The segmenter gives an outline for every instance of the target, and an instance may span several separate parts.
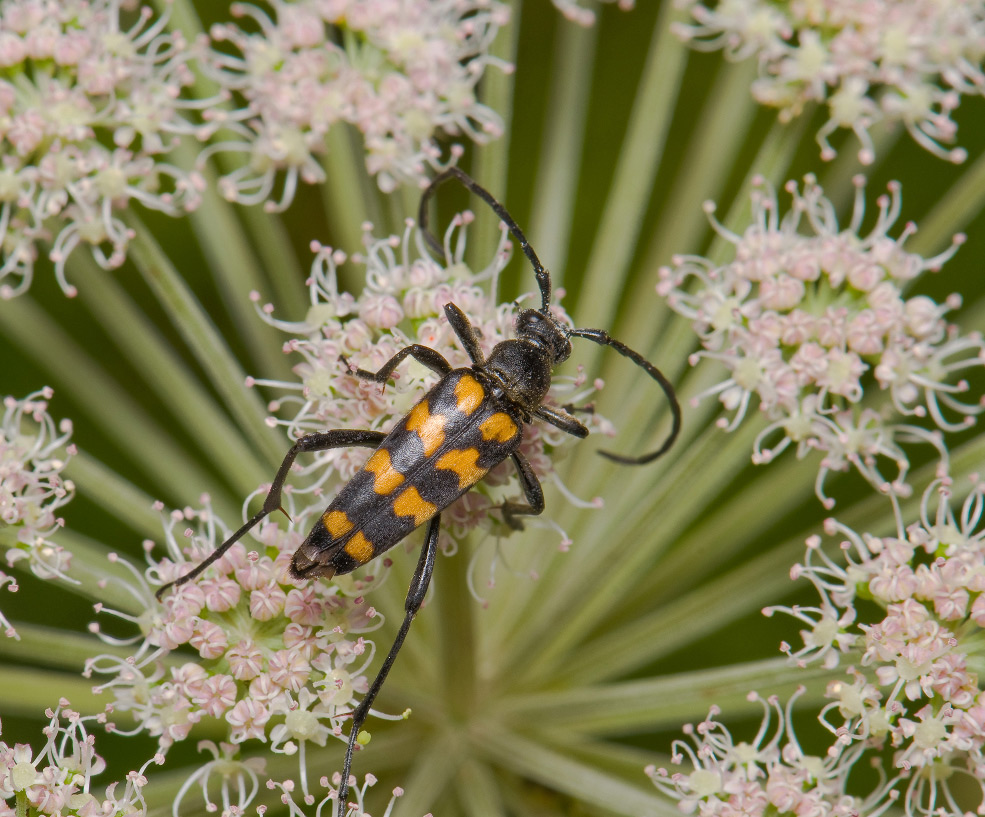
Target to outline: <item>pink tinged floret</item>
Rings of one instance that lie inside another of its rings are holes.
[[[303,625],[292,621],[285,629],[283,639],[285,647],[302,655],[306,660],[310,660],[317,648],[317,640],[312,627]]]
[[[969,613],[969,617],[980,627],[985,628],[985,594],[978,594],[972,603]]]
[[[245,639],[238,642],[226,652],[226,659],[229,664],[232,676],[238,680],[249,680],[258,676],[263,671],[263,663],[261,651],[252,640]]]
[[[258,621],[269,621],[282,613],[286,599],[286,592],[276,585],[269,585],[250,592],[249,607],[251,615]]]
[[[760,281],[760,297],[762,305],[769,309],[785,310],[794,308],[803,300],[805,293],[805,285],[796,278],[782,273],[773,277],[765,278]]]
[[[369,295],[361,300],[359,313],[360,317],[370,327],[377,329],[390,329],[397,325],[403,318],[403,311],[395,298],[388,295]]]
[[[197,650],[203,659],[216,659],[223,655],[228,645],[226,633],[220,625],[201,619],[197,624],[195,633],[190,640],[191,646]]]
[[[270,705],[282,694],[283,688],[275,682],[269,673],[264,672],[249,682],[249,697],[257,701]]]
[[[911,597],[917,590],[917,580],[912,570],[908,565],[893,564],[886,566],[870,578],[868,586],[871,593],[878,599],[888,602],[902,601]]]
[[[28,110],[23,113],[13,117],[6,133],[6,138],[14,148],[16,152],[22,156],[26,156],[36,149],[43,139],[45,132],[45,121],[41,113],[35,110]]]
[[[296,693],[305,685],[311,672],[311,667],[303,655],[296,651],[286,649],[275,652],[268,661],[268,668],[272,682],[283,688]]]
[[[209,676],[201,685],[196,693],[192,697],[192,701],[211,717],[219,717],[235,703],[237,698],[237,688],[236,683],[231,676],[223,674]]]
[[[271,716],[265,704],[252,700],[241,700],[229,711],[225,715],[225,719],[233,728],[229,736],[233,742],[238,743],[254,738],[265,741],[264,726]]]
[[[852,351],[860,355],[875,355],[881,352],[884,347],[883,339],[887,329],[881,322],[878,314],[872,310],[863,310],[852,319],[846,330],[846,340],[849,347]]]
[[[232,573],[248,565],[247,550],[242,542],[237,542],[228,550],[214,563],[213,568],[217,574],[222,575]]]
[[[260,560],[252,561],[247,559],[246,564],[236,569],[235,574],[236,581],[245,589],[253,591],[262,590],[270,585],[275,579],[272,563],[268,560]]]
[[[191,617],[183,617],[166,621],[158,632],[160,645],[166,649],[173,650],[186,643],[191,639],[195,631],[195,619]]]
[[[315,625],[322,619],[324,606],[318,599],[314,588],[310,585],[303,588],[294,588],[287,592],[284,608],[284,613],[290,620],[298,625]],[[310,633],[310,628],[305,631]]]
[[[213,612],[225,612],[235,607],[239,602],[242,587],[234,580],[224,577],[214,577],[200,580],[199,585],[202,591],[207,609]]]
[[[193,700],[198,692],[202,689],[204,683],[208,676],[206,670],[197,663],[188,663],[171,670],[172,678],[178,690],[185,696]]]

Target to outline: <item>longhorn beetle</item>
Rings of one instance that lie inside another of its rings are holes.
[[[541,296],[541,308],[520,310],[515,322],[515,339],[499,342],[486,360],[467,316],[451,302],[444,305],[445,314],[473,366],[454,370],[439,352],[416,343],[402,348],[376,372],[349,367],[352,375],[384,385],[398,365],[410,355],[441,378],[389,434],[371,430],[333,430],[301,436],[287,452],[260,510],[193,570],[157,591],[157,596],[196,577],[269,514],[281,508],[281,492],[297,454],[357,445],[375,449],[363,468],[341,489],[294,555],[288,572],[296,580],[346,574],[386,552],[419,526],[427,523],[424,545],[406,597],[404,618],[396,637],[369,690],[354,711],[338,798],[338,817],[344,817],[353,752],[360,731],[423,602],[435,562],[441,512],[472,487],[491,469],[509,456],[517,470],[525,502],[506,501],[497,506],[508,526],[522,529],[520,517],[540,514],[545,506],[541,484],[519,448],[523,425],[537,418],[581,439],[589,430],[567,411],[543,403],[551,383],[552,368],[570,357],[572,336],[615,349],[657,381],[670,403],[673,428],[659,449],[641,457],[626,457],[602,450],[598,453],[618,463],[636,465],[651,462],[669,449],[680,431],[681,413],[673,387],[660,371],[638,353],[600,329],[569,328],[550,312],[552,280],[513,218],[491,194],[460,169],[452,167],[437,175],[422,194],[417,222],[430,251],[442,258],[443,245],[428,229],[428,203],[438,186],[454,178],[490,206],[521,246],[534,271]]]

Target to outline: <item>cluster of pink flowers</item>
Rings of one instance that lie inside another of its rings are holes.
[[[978,666],[985,615],[985,528],[981,527],[985,498],[985,484],[974,475],[959,512],[953,505],[951,480],[943,475],[930,485],[922,497],[919,520],[905,527],[897,501],[892,497],[898,527],[894,535],[882,536],[856,532],[831,518],[825,523],[825,534],[840,537],[841,559],[825,554],[820,537],[810,537],[805,562],[794,567],[791,576],[810,579],[821,598],[818,607],[767,607],[767,615],[780,610],[796,617],[806,628],[800,632],[805,646],[795,652],[786,643],[782,648],[802,666],[819,661],[832,668],[846,657],[854,663],[846,669],[847,677],[830,681],[826,692],[831,701],[822,711],[819,718],[835,737],[835,746],[887,747],[901,782],[906,814],[932,814],[943,804],[949,814],[960,797],[954,793],[971,782],[978,786],[985,804],[985,693],[980,692]]]
[[[269,519],[252,532],[252,552],[239,542],[198,579],[171,589],[159,604],[151,591],[177,579],[212,552],[232,532],[212,512],[206,497],[202,509],[175,511],[165,517],[166,558],[151,559],[152,542],[145,543],[151,565],[143,574],[132,568],[135,582],[127,586],[145,612],[136,617],[97,604],[97,611],[137,625],[141,634],[120,640],[95,624],[91,628],[110,644],[136,646],[133,655],[103,654],[86,661],[86,676],[104,676],[95,691],[112,693],[113,699],[107,706],[107,729],[126,734],[145,732],[158,738],[161,752],[188,736],[195,724],[206,718],[225,722],[229,744],[222,749],[224,767],[241,763],[240,773],[255,778],[256,762],[237,758],[243,744],[252,741],[268,743],[272,751],[299,756],[303,794],[309,797],[304,760],[308,743],[324,746],[330,736],[344,741],[343,726],[357,701],[356,696],[369,688],[366,673],[376,650],[363,636],[383,624],[364,596],[386,577],[383,563],[375,576],[342,577],[332,582],[295,583],[286,575],[290,559],[321,509],[314,506],[296,511],[289,495],[284,501],[292,520],[284,530]]]
[[[941,146],[955,141],[957,126],[952,117],[963,95],[982,96],[985,88],[981,56],[985,33],[985,3],[965,0],[823,0],[819,2],[777,3],[766,0],[737,0],[716,3],[683,0],[678,4],[689,12],[695,23],[676,27],[677,34],[697,49],[723,50],[730,59],[757,58],[760,73],[751,90],[759,103],[779,108],[782,122],[797,117],[808,103],[828,104],[829,118],[817,135],[825,161],[836,155],[827,138],[838,129],[852,129],[862,143],[858,160],[867,165],[876,157],[869,129],[880,120],[902,123],[917,143],[937,156],[953,162],[965,161],[966,150]]]
[[[198,169],[182,167],[164,160],[182,136],[213,143],[199,152],[199,168],[216,152],[245,154],[243,165],[220,178],[220,189],[228,199],[281,210],[291,203],[299,180],[312,183],[326,180],[320,162],[331,126],[353,125],[363,136],[367,169],[386,192],[405,182],[424,184],[429,169],[444,166],[437,139],[450,135],[485,142],[502,132],[501,117],[477,100],[476,87],[488,65],[512,69],[489,54],[491,43],[508,17],[508,8],[497,0],[469,0],[358,2],[274,1],[271,14],[249,4],[233,4],[231,13],[249,18],[248,31],[232,23],[213,26],[211,50],[202,42],[189,47],[180,34],[168,29],[168,14],[155,18],[149,7],[110,0],[6,0],[0,22],[0,220],[0,298],[11,298],[28,290],[42,244],[47,244],[58,282],[68,296],[77,292],[66,278],[65,261],[83,243],[99,265],[108,270],[122,264],[133,233],[120,215],[134,203],[175,216],[198,206],[205,181]],[[220,90],[213,98],[196,98],[192,91],[195,65],[217,82]],[[452,162],[462,153],[461,145],[451,146]],[[283,186],[274,204],[274,187],[283,176]]]
[[[61,475],[70,457],[77,452],[69,441],[72,433],[72,422],[64,419],[57,426],[47,410],[53,391],[46,387],[19,400],[7,395],[3,401],[4,410],[0,422],[0,528],[5,528],[6,563],[11,566],[26,559],[33,574],[43,578],[64,578],[70,564],[70,554],[51,541],[51,537],[65,522],[56,512],[74,497],[74,484]],[[10,577],[0,573],[0,585],[6,584],[12,592],[17,587]],[[0,620],[8,635],[15,635],[6,619]]]
[[[101,719],[83,716],[69,708],[69,702],[63,698],[56,709],[45,711],[50,723],[44,730],[45,746],[36,754],[28,744],[9,745],[0,740],[0,817],[14,817],[30,813],[85,817],[111,817],[146,814],[147,810],[142,789],[148,783],[144,774],[150,763],[163,763],[163,757],[156,755],[138,770],[128,773],[123,791],[117,793],[117,782],[107,786],[102,797],[93,793],[92,779],[105,769],[105,761],[94,751],[95,737],[86,726]]]
[[[305,0],[293,3],[273,0],[273,17],[254,5],[237,4],[232,13],[247,17],[261,30],[252,34],[232,24],[215,25],[210,33],[215,46],[203,64],[207,72],[242,106],[233,110],[217,107],[205,113],[213,126],[231,134],[203,153],[226,151],[246,153],[248,161],[220,181],[224,196],[243,203],[266,202],[270,209],[284,209],[292,199],[299,178],[308,183],[324,182],[325,174],[317,158],[328,150],[326,139],[332,126],[353,125],[363,134],[367,169],[385,192],[402,182],[424,183],[427,169],[441,166],[437,136],[462,134],[481,143],[501,133],[501,117],[476,99],[475,87],[489,64],[500,64],[487,53],[498,29],[508,18],[508,9],[496,0],[385,0],[368,4],[357,0],[328,3]],[[286,174],[278,205],[269,200],[280,172]]]
[[[196,130],[183,116],[188,105],[178,97],[194,79],[187,65],[190,54],[179,34],[164,31],[165,17],[152,21],[150,8],[143,7],[127,29],[120,0],[8,0],[0,17],[0,142],[3,159],[0,174],[0,298],[11,298],[29,288],[41,240],[48,243],[60,287],[71,296],[75,291],[65,278],[65,260],[80,243],[88,245],[94,259],[107,270],[122,263],[131,233],[117,215],[134,201],[172,215],[197,206],[200,182],[197,176],[161,160],[178,136]]]
[[[690,741],[675,740],[671,752],[671,764],[688,771],[671,771],[662,767],[647,766],[646,772],[658,789],[677,801],[680,812],[708,817],[758,817],[771,814],[815,815],[819,817],[850,817],[861,814],[871,817],[880,817],[899,797],[890,784],[879,785],[864,800],[848,793],[851,771],[863,747],[849,747],[823,757],[808,755],[803,751],[793,729],[791,710],[802,689],[783,708],[774,696],[766,700],[751,692],[747,699],[762,704],[764,715],[756,735],[751,742],[736,740],[725,725],[717,720],[719,710],[714,706],[704,722],[684,727]],[[775,715],[776,723],[771,732],[771,721]]]
[[[792,181],[785,186],[794,201],[782,218],[776,193],[760,179],[752,195],[753,223],[739,236],[713,218],[714,206],[705,206],[716,232],[735,246],[733,261],[720,266],[698,256],[675,256],[674,266],[661,269],[657,290],[674,310],[691,320],[704,348],[690,360],[713,359],[726,365],[730,376],[700,396],[716,393],[734,419],[718,421],[723,428],[736,428],[754,398],[770,424],[755,441],[754,461],[764,463],[794,444],[800,457],[815,449],[823,453],[816,492],[829,507],[823,488],[825,474],[854,466],[878,489],[906,493],[907,458],[899,444],[919,440],[932,444],[947,458],[939,433],[902,420],[928,417],[942,431],[965,429],[984,408],[979,401],[961,400],[969,387],[961,373],[984,365],[985,345],[979,333],[962,336],[944,315],[961,304],[956,295],[939,304],[925,296],[904,297],[903,290],[924,270],[937,270],[964,239],[957,235],[950,249],[927,260],[902,248],[915,227],[908,225],[897,239],[888,234],[900,212],[899,185],[891,184],[889,194],[878,198],[879,214],[868,235],[859,234],[865,211],[864,180],[857,178],[853,213],[848,227],[839,227],[834,208],[811,176],[802,189]],[[890,462],[899,472],[888,479],[880,471],[879,459]],[[870,371],[873,378],[863,406],[863,379]]]

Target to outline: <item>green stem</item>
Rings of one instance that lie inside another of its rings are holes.
[[[187,486],[194,485],[219,497],[227,490],[196,462],[175,446],[173,439],[153,421],[147,413],[114,378],[26,294],[3,308],[0,330],[31,357],[60,384],[59,393],[65,392],[86,414],[90,425],[101,430],[149,478],[159,491],[176,501],[186,498]],[[80,483],[80,489],[86,491],[87,487]]]
[[[434,806],[450,786],[467,754],[460,745],[453,733],[436,740],[429,741],[419,748],[408,775],[406,776],[405,795],[398,800],[394,813],[395,817],[416,817],[428,811],[434,810]]]
[[[141,587],[133,574],[118,561],[110,561],[109,554],[113,551],[104,544],[69,530],[59,532],[57,543],[65,547],[72,554],[72,563],[68,575],[79,583],[63,585],[69,591],[81,595],[128,615],[138,616],[154,603],[147,588]],[[138,563],[133,566],[140,572],[142,566]],[[161,526],[159,522],[157,533],[159,537]]]
[[[440,630],[441,657],[443,666],[441,674],[445,688],[444,696],[448,706],[446,717],[463,721],[469,718],[475,703],[475,623],[473,619],[474,602],[469,594],[467,586],[468,554],[460,552],[453,558],[441,559],[435,570],[436,594],[441,609],[437,611]]]
[[[208,273],[213,279],[242,344],[248,349],[254,366],[266,376],[287,376],[288,368],[281,350],[283,339],[281,332],[261,321],[249,296],[252,291],[260,292],[261,302],[271,301],[271,281],[276,280],[278,294],[293,292],[285,304],[295,310],[302,310],[304,276],[294,259],[293,252],[284,246],[284,238],[274,229],[272,217],[254,208],[246,208],[250,228],[249,235],[237,218],[234,206],[218,195],[214,174],[206,170],[207,183],[201,204],[189,217],[207,263]],[[195,166],[196,152],[190,145],[184,144],[176,151],[182,166]],[[266,274],[257,260],[257,247],[261,247],[270,266],[270,275]]]
[[[160,517],[152,508],[154,500],[117,472],[81,450],[67,462],[64,475],[76,483],[79,490],[115,518],[143,536],[154,536],[160,533]],[[221,500],[213,496],[214,503],[218,508]]]
[[[130,246],[132,259],[143,277],[207,374],[237,422],[258,450],[273,466],[282,460],[284,445],[276,433],[265,425],[266,413],[259,397],[244,387],[246,376],[211,320],[161,248],[143,225],[138,225],[137,234]]]
[[[326,173],[326,180],[321,186],[327,224],[331,225],[331,245],[342,249],[349,254],[363,250],[362,233],[362,223],[371,220],[375,225],[382,226],[382,216],[374,190],[375,183],[365,171],[365,157],[355,144],[359,137],[349,125],[338,123],[329,129],[326,138],[327,153],[322,163]]]
[[[237,493],[246,494],[269,477],[269,466],[257,458],[227,416],[219,410],[213,397],[194,379],[189,368],[116,281],[96,266],[88,254],[76,253],[71,260],[73,274],[80,279],[80,298],[137,372],[143,375],[146,388],[155,395],[158,402],[171,411],[193,440],[195,445],[218,469],[227,474]]]
[[[617,543],[619,550],[612,546],[576,549],[551,576],[555,586],[541,586],[525,616],[523,629],[507,645],[513,661],[512,677],[525,679],[548,671],[553,662],[599,622],[604,620],[610,608],[638,582],[640,572],[660,558],[700,510],[708,506],[748,463],[742,454],[749,449],[752,431],[742,427],[727,441],[720,440],[720,430],[707,429],[700,441],[691,445],[653,481],[647,483],[653,499],[624,510],[631,518],[621,517],[619,508],[604,509],[605,519],[600,522],[593,518],[579,536],[583,541]],[[619,520],[618,533],[612,533],[613,519]],[[693,474],[704,475],[700,481],[694,480]],[[589,532],[600,524],[602,531]]]
[[[562,792],[598,808],[615,811],[619,814],[649,817],[679,815],[677,809],[665,802],[652,787],[648,788],[641,773],[642,784],[634,785],[600,771],[598,767],[576,760],[559,750],[550,748],[546,743],[525,738],[489,724],[473,737],[475,748],[489,759],[524,779],[533,780],[555,791]]]
[[[597,44],[597,28],[572,25],[560,26],[552,69],[551,88],[545,128],[540,151],[541,160],[535,185],[529,236],[536,236],[537,251],[542,259],[550,259],[554,288],[563,287],[569,240],[574,215],[590,93],[592,88],[592,72]]]
[[[0,687],[3,691],[4,717],[20,716],[27,718],[37,718],[46,708],[54,706],[61,697],[69,698],[73,708],[85,714],[95,714],[102,711],[105,703],[92,694],[92,682],[72,674],[21,667],[1,666],[0,671]],[[35,644],[35,649],[48,650],[53,648],[47,643]],[[23,633],[23,625],[15,625],[19,632]],[[30,658],[36,662],[36,655]]]
[[[776,123],[765,138],[725,217],[722,223],[730,230],[742,234],[750,223],[752,212],[751,192],[753,188],[753,179],[761,175],[777,189],[781,188],[786,181],[797,150],[801,146],[804,133],[809,122],[809,116],[800,116],[792,123],[785,125]],[[708,254],[710,259],[719,263],[726,263],[734,253],[734,247],[725,239],[716,235]],[[658,260],[651,257],[652,262]]]
[[[461,806],[461,813],[469,817],[499,817],[505,813],[505,805],[503,801],[501,784],[486,765],[470,760],[463,765],[456,781],[457,798]]]
[[[926,216],[920,220],[920,229],[907,243],[907,250],[922,255],[938,252],[949,243],[952,236],[970,224],[985,206],[985,152],[976,161],[963,172],[955,183]]]
[[[624,291],[621,284],[627,280],[628,270],[643,224],[643,217],[652,193],[662,153],[673,122],[673,113],[681,88],[681,81],[689,52],[670,29],[669,18],[674,12],[670,3],[665,3],[657,17],[647,61],[635,97],[626,135],[619,150],[619,159],[601,217],[587,267],[582,291],[591,293],[591,297],[580,299],[578,305],[578,325],[610,327]]]
[[[818,705],[825,701],[825,686],[834,671],[818,666],[807,668],[798,667],[785,657],[598,686],[581,685],[569,690],[529,693],[506,698],[496,714],[519,724],[535,718],[538,729],[562,728],[595,736],[676,728],[683,722],[703,719],[712,703],[726,711],[731,720],[761,713],[761,705],[747,698],[751,689],[765,697],[776,694],[784,702],[801,686],[807,687],[807,692],[797,699],[800,705]]]

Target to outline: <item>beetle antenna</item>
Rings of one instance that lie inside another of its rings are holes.
[[[551,298],[551,280],[549,274],[530,245],[522,231],[503,205],[466,173],[453,165],[437,175],[423,192],[419,206],[418,221],[419,227],[431,251],[438,257],[443,257],[444,253],[442,242],[428,230],[428,204],[436,189],[447,180],[453,178],[482,199],[489,205],[519,243],[521,248],[533,267],[542,298],[542,305],[539,311],[543,314],[548,315]]]
[[[664,454],[674,443],[680,431],[682,419],[681,409],[673,386],[663,373],[636,351],[610,336],[603,329],[576,329],[570,330],[570,336],[584,338],[603,346],[609,346],[641,368],[658,383],[669,401],[672,414],[672,429],[663,444],[655,451],[639,457],[628,457],[600,449],[597,453],[619,464],[639,465],[649,463]]]

